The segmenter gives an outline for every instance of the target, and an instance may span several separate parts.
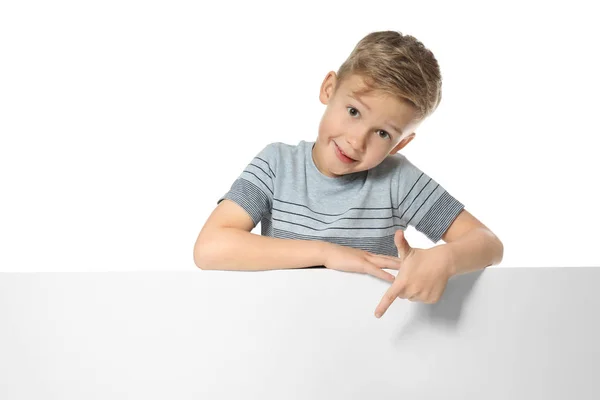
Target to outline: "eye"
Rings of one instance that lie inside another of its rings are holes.
[[[360,114],[358,110],[355,108],[351,106],[347,106],[347,110],[353,110],[357,113],[355,114],[354,115],[351,111],[347,111],[349,112],[351,116],[359,115]],[[382,132],[387,136],[383,136],[382,138],[386,138],[391,139],[391,135],[385,131],[383,130],[378,130],[378,132]]]
[[[377,132],[383,132],[386,136],[387,134],[387,138],[391,139],[391,135],[385,131],[384,130],[380,130]],[[384,136],[383,138],[385,138]]]
[[[357,111],[354,107],[348,106],[347,109],[350,109],[356,111],[357,114],[359,114],[358,109]],[[355,115],[350,112],[350,115],[354,116]]]

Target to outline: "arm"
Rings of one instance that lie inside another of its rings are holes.
[[[500,263],[503,257],[503,244],[496,235],[483,224],[467,211],[463,210],[454,221],[442,237],[453,258],[451,274],[456,275],[476,271]]]
[[[253,271],[264,270],[301,268],[325,264],[325,255],[328,243],[322,241],[283,239],[257,235],[250,232],[255,226],[249,214],[238,204],[229,200],[224,200],[215,209],[208,219],[199,235],[194,248],[194,262],[200,269],[233,270],[249,270]]]
[[[254,234],[240,229],[224,227],[212,230],[209,237],[197,244],[195,252],[195,264],[202,269],[231,270],[246,270],[250,271],[301,268],[325,264],[325,242],[320,241],[284,239],[263,236]]]

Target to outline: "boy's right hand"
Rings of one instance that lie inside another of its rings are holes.
[[[365,273],[392,283],[394,282],[395,276],[383,270],[385,268],[398,270],[401,266],[401,258],[375,254],[363,250],[331,243],[327,243],[331,245],[327,247],[324,266],[331,269],[348,272],[352,272]]]

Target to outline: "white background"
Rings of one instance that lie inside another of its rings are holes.
[[[49,2],[11,1],[0,4],[0,271],[187,270],[195,268],[192,255],[195,238],[217,202],[249,162],[267,143],[278,141],[292,144],[316,138],[319,121],[325,108],[318,100],[319,87],[328,71],[336,71],[360,39],[373,30],[395,30],[415,36],[436,55],[443,75],[443,100],[437,111],[418,130],[416,139],[402,151],[413,163],[435,179],[501,238],[506,249],[501,267],[588,266],[600,264],[596,241],[599,222],[597,183],[598,94],[600,90],[597,38],[600,34],[592,2],[501,2],[329,1],[312,4],[283,2],[109,1],[95,2],[59,1]],[[406,237],[415,247],[433,246],[423,235],[411,228]]]

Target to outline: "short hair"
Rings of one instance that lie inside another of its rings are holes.
[[[401,102],[407,102],[416,108],[418,114],[417,119],[421,121],[431,115],[437,108],[441,100],[442,79],[438,63],[432,52],[413,36],[394,31],[377,31],[368,34],[358,42],[349,56],[340,67],[337,73],[338,79],[338,86],[345,79],[356,74],[362,78],[366,86],[362,89],[354,92],[359,95],[374,91],[382,92],[391,96]]]

